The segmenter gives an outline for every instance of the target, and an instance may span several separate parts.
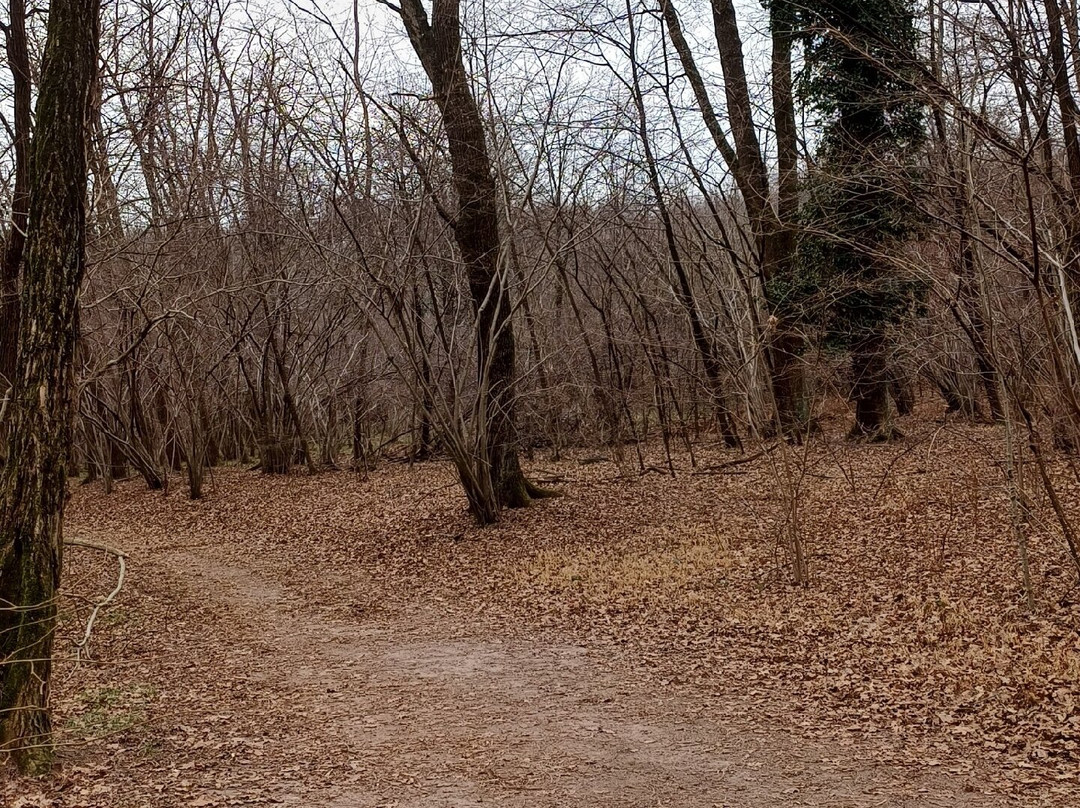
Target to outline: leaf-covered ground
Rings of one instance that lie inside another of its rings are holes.
[[[621,462],[574,454],[555,462],[538,454],[529,472],[566,493],[481,530],[471,525],[449,464],[383,464],[366,479],[346,471],[273,478],[238,469],[216,470],[207,499],[192,503],[178,488],[163,496],[128,480],[107,497],[96,485],[73,488],[67,534],[121,548],[131,554],[125,591],[96,626],[89,659],[75,665],[69,641],[62,643],[56,697],[64,764],[56,779],[38,784],[10,779],[0,794],[11,806],[408,805],[1074,805],[1080,803],[1080,595],[1077,574],[1030,463],[1019,468],[1031,499],[1026,526],[1036,608],[1026,608],[998,429],[926,422],[908,425],[908,438],[890,445],[855,445],[824,436],[789,453],[775,447],[747,461],[708,447],[675,458],[676,475],[660,473],[661,447],[649,447],[650,473],[638,474],[632,448]],[[112,587],[116,565],[93,550],[72,547],[67,560],[65,638],[78,637],[87,602]],[[787,540],[793,503],[809,556],[810,586],[791,585]],[[1080,525],[1079,478],[1066,460],[1051,469],[1066,509]]]

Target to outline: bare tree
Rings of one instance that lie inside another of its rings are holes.
[[[498,223],[498,195],[488,153],[483,122],[463,64],[459,0],[434,0],[431,21],[420,0],[405,0],[398,9],[413,47],[432,85],[448,141],[457,208],[451,219],[455,239],[465,269],[476,318],[476,343],[481,405],[477,412],[484,422],[476,428],[483,437],[479,456],[454,456],[474,516],[481,525],[497,521],[501,508],[526,506],[532,498],[547,494],[529,482],[521,471],[515,439],[515,347],[511,302],[505,275]]]

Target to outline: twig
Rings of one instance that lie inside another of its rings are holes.
[[[639,472],[639,476],[644,476],[650,474],[668,475],[673,473],[671,470],[662,468],[654,465],[650,465],[645,467]]]
[[[118,562],[118,573],[116,586],[105,598],[95,604],[87,621],[83,637],[80,641],[75,641],[76,651],[76,665],[80,659],[83,651],[90,639],[94,624],[100,611],[112,603],[122,590],[125,579],[127,555],[122,551],[103,545],[78,539],[69,539],[64,542],[66,546],[75,546],[98,550],[106,554],[115,556]]]

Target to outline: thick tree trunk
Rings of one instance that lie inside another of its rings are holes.
[[[1069,78],[1069,67],[1066,57],[1066,43],[1059,0],[1044,0],[1049,35],[1048,42],[1054,79],[1054,87],[1058,102],[1066,159],[1069,186],[1071,193],[1070,206],[1074,215],[1080,208],[1080,108],[1073,94]],[[1080,275],[1080,266],[1073,265],[1071,269],[1075,277]],[[1071,259],[1076,260],[1080,257],[1070,254]]]
[[[53,0],[50,8],[31,159],[29,220],[26,261],[21,293],[22,319],[10,414],[12,454],[0,481],[0,747],[10,750],[22,770],[39,773],[50,768],[53,757],[49,703],[52,646],[62,559],[62,521],[74,406],[73,359],[76,343],[78,294],[84,271],[86,169],[85,132],[90,92],[97,66],[98,38],[98,0]]]
[[[776,219],[764,215],[760,229],[763,277],[766,282],[766,303],[773,318],[773,326],[768,344],[772,386],[779,427],[783,433],[798,438],[806,429],[810,415],[806,395],[802,353],[806,341],[795,324],[781,310],[780,304],[768,290],[768,280],[777,276],[788,277],[794,272],[797,248],[796,224],[799,210],[798,133],[795,116],[792,76],[792,51],[794,43],[794,11],[790,3],[785,0],[770,4],[770,19],[772,31],[772,96],[778,171]]]
[[[852,362],[853,380],[852,397],[856,408],[854,426],[850,437],[874,440],[889,440],[893,435],[890,416],[890,397],[889,393],[890,377],[883,338],[875,334],[865,338],[852,350]]]
[[[482,419],[482,458],[455,458],[473,515],[481,525],[496,522],[502,507],[525,507],[532,497],[546,493],[528,483],[520,468],[514,433],[515,389],[515,342],[511,319],[511,300],[500,265],[500,238],[498,230],[497,191],[486,143],[481,114],[471,90],[462,60],[459,0],[434,0],[431,22],[420,0],[405,0],[399,8],[407,33],[431,83],[447,137],[454,186],[458,204],[453,224],[454,235],[465,269],[476,321],[477,355]]]

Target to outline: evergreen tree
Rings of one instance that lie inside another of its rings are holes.
[[[823,324],[828,342],[851,352],[856,415],[853,435],[887,440],[893,433],[890,417],[890,385],[896,378],[889,363],[889,327],[912,313],[920,297],[919,283],[898,267],[896,256],[902,242],[912,237],[919,226],[914,191],[917,186],[916,160],[924,139],[924,107],[909,80],[916,60],[917,34],[911,0],[808,0],[801,5],[805,66],[799,85],[803,103],[820,117],[821,136],[802,211],[804,234],[800,243],[798,267],[781,293],[805,317],[812,313]]]

